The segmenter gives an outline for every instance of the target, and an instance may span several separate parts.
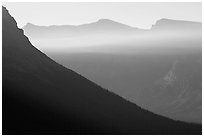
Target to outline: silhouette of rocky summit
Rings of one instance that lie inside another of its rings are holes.
[[[170,28],[168,29],[173,28],[177,29],[175,28],[181,28],[179,29],[184,28],[186,29],[191,28],[195,29],[196,28],[200,30],[200,27],[203,25],[199,22],[187,21],[181,20],[177,20],[167,19],[163,18],[163,19],[158,20],[155,25],[152,26],[152,29],[154,29],[154,27],[163,28]]]
[[[22,30],[18,28],[14,19],[9,14],[7,10],[3,6],[2,11],[2,66],[2,132],[4,135],[9,134],[88,134],[201,134],[201,125],[184,123],[172,120],[166,118],[152,113],[142,109],[136,105],[127,101],[120,97],[104,89],[76,73],[58,64],[31,45],[27,37],[25,37]]]
[[[30,36],[36,38],[46,37],[50,37],[54,38],[61,37],[59,38],[66,37],[64,38],[71,36],[88,35],[91,34],[111,34],[109,33],[117,35],[120,34],[133,34],[137,32],[139,32],[142,30],[135,28],[131,27],[124,24],[118,23],[118,22],[107,19],[101,19],[97,21],[92,23],[84,24],[75,26],[73,25],[57,25],[45,26],[41,26],[35,25],[31,23],[28,23],[22,28],[25,32],[26,36]]]
[[[32,38],[53,37],[53,38],[60,37],[64,37],[75,36],[91,34],[103,34],[107,35],[111,33],[111,34],[118,35],[124,35],[130,34],[134,35],[147,34],[157,35],[159,33],[158,32],[163,34],[161,35],[166,35],[170,32],[174,34],[175,33],[184,33],[185,35],[189,33],[189,35],[196,34],[199,32],[199,36],[201,34],[201,30],[202,24],[199,22],[185,21],[181,20],[177,20],[167,19],[164,18],[159,20],[154,24],[152,25],[151,29],[148,30],[136,28],[108,19],[101,19],[96,22],[85,24],[80,25],[76,26],[72,25],[61,25],[41,26],[35,25],[31,23],[28,23],[22,28],[27,36]]]

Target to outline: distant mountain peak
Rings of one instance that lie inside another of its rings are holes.
[[[160,18],[162,19],[157,20],[155,24],[152,25],[152,29],[158,28],[162,28],[171,29],[169,28],[173,29],[171,28],[176,29],[174,28],[179,29],[180,29],[184,27],[185,29],[187,28],[196,27],[200,27],[202,24],[200,22],[196,22],[183,20],[177,20],[164,18]]]
[[[158,20],[157,19],[156,24],[164,23],[175,22],[183,22],[181,23],[189,22],[193,23],[193,21],[180,20],[170,19],[166,18],[162,18]]]
[[[111,30],[114,29],[135,29],[132,27],[127,25],[113,20],[107,19],[99,19],[98,21],[93,23],[88,24],[84,24],[86,25],[98,27],[102,29],[106,29],[106,28]]]
[[[99,19],[98,22],[114,22],[114,21],[109,19],[103,18],[104,19]]]
[[[100,19],[95,23],[110,23],[119,24],[123,24],[109,19]]]

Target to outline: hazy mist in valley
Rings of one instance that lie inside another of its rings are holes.
[[[193,135],[202,134],[202,9],[202,2],[98,2],[3,2],[2,7],[2,135],[9,135]]]
[[[23,27],[25,35],[28,37],[32,44],[56,61],[64,66],[73,70],[101,86],[147,109],[159,114],[175,119],[184,121],[201,123],[202,100],[201,91],[202,84],[201,75],[202,62],[201,59],[202,40],[201,23],[166,19],[161,19],[152,25],[152,29],[141,29],[135,28],[107,19],[102,19],[96,22],[88,24],[76,26],[64,25],[66,26],[37,26],[30,23]]]

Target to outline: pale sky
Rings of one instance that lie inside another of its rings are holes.
[[[73,3],[67,2],[69,3],[45,3],[39,2],[19,3],[10,2],[2,4],[9,10],[10,14],[14,17],[18,24],[18,27],[22,27],[29,22],[38,25],[48,26],[49,25],[78,25],[88,23],[95,22],[100,19],[104,18],[113,20],[130,26],[147,29],[159,19],[163,18],[192,21],[202,22],[202,4],[197,2],[198,3],[188,3],[190,2],[180,3],[177,2],[173,3],[160,3],[156,2],[152,3],[147,2],[143,3],[139,2],[131,3],[103,3]]]

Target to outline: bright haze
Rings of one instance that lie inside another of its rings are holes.
[[[62,65],[75,71],[101,86],[155,113],[160,114],[178,120],[201,123],[202,119],[202,34],[201,11],[201,3],[4,3],[3,5],[7,7],[18,23],[18,26],[23,28],[25,34],[33,45],[50,57]]]
[[[161,3],[157,2],[151,3],[148,2],[144,3],[93,3],[42,3],[43,2],[37,3],[24,3],[3,3],[3,5],[9,10],[11,15],[15,17],[19,28],[23,27],[26,23],[30,22],[36,25],[44,26],[53,25],[79,25],[94,22],[100,19],[104,18],[113,20],[134,27],[142,28],[147,29],[151,28],[151,25],[155,23],[158,20],[162,18],[167,18],[171,19],[201,22],[202,21],[201,14],[202,9],[201,7],[202,3],[192,3],[188,2],[184,3]]]

